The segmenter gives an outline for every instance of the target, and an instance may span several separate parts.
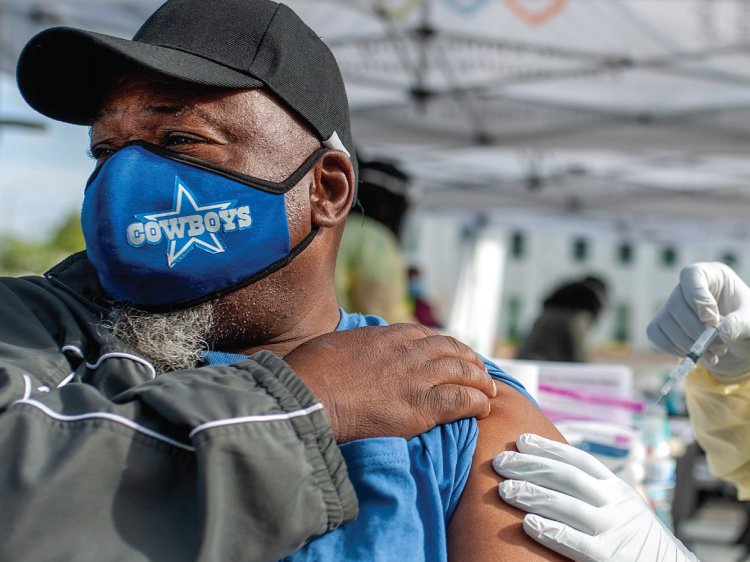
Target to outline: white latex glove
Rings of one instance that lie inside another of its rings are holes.
[[[572,446],[552,441],[533,434],[522,434],[517,441],[518,452],[503,451],[494,458],[493,466],[500,475],[509,479],[499,484],[499,495],[508,503],[530,513],[525,516],[523,526],[526,534],[541,544],[576,561],[619,562],[697,562],[697,558],[665,527],[639,494],[630,486],[618,478],[591,455]]]
[[[657,313],[647,328],[648,337],[660,350],[684,357],[691,345],[707,326],[718,327],[718,336],[699,361],[723,382],[737,382],[750,376],[750,289],[727,265],[720,263],[696,263],[681,269],[679,283]]]

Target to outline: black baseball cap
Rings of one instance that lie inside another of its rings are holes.
[[[222,88],[267,88],[311,128],[326,147],[347,151],[357,171],[357,164],[351,136],[348,104],[344,84],[334,56],[322,40],[287,6],[267,0],[169,0],[153,13],[131,40],[69,27],[55,27],[42,31],[30,40],[21,53],[17,67],[17,79],[19,90],[29,105],[44,115],[60,121],[83,125],[91,124],[111,86],[124,64],[133,64],[179,80]]]

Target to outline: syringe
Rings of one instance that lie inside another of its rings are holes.
[[[686,355],[670,372],[668,379],[660,390],[660,394],[655,403],[657,403],[672,390],[676,383],[685,378],[696,366],[698,360],[715,338],[718,332],[716,328],[712,327],[707,327],[701,334],[691,347]]]

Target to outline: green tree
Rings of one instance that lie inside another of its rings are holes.
[[[79,252],[85,248],[85,242],[82,231],[80,221],[80,215],[77,213],[70,213],[51,234],[48,245],[55,249],[71,253]]]
[[[14,236],[8,236],[0,237],[0,275],[8,275],[41,274],[70,254],[85,249],[85,244],[81,230],[79,215],[75,213],[71,213],[53,230],[46,241],[40,242],[29,242]]]

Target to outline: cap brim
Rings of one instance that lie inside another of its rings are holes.
[[[85,125],[93,121],[113,81],[118,75],[125,62],[152,70],[168,77],[203,85],[226,88],[251,88],[264,86],[260,80],[190,53],[73,28],[57,27],[43,31],[30,40],[20,55],[17,70],[17,79],[19,90],[29,105],[44,115],[60,121]]]

